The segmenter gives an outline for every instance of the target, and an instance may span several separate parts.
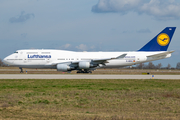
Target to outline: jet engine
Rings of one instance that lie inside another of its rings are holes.
[[[65,64],[57,64],[57,71],[61,71],[66,72],[70,70],[71,69],[69,65]]]
[[[82,69],[89,69],[90,67],[90,62],[79,62],[79,68]]]

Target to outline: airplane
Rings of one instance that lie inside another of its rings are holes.
[[[126,52],[77,52],[61,50],[43,49],[38,49],[34,50],[28,49],[22,50],[18,50],[12,54],[3,59],[3,62],[11,66],[19,67],[21,70],[21,72],[23,72],[22,68],[26,68],[45,69],[43,68],[52,69],[57,69],[57,71],[70,72],[76,69],[77,73],[92,73],[95,69],[102,68],[118,68],[127,66],[131,66],[137,64],[153,61],[161,59],[169,58],[174,51],[167,51],[169,45],[171,41],[173,35],[175,31],[176,27],[167,27],[163,30],[145,45],[140,49],[138,51]]]

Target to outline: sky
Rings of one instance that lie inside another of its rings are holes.
[[[16,51],[22,49],[60,49],[74,51],[137,51],[166,27],[177,27],[168,50],[175,50],[171,58],[155,61],[154,64],[162,63],[165,68],[169,63],[172,67],[176,67],[176,65],[180,60],[180,10],[180,0],[76,0],[78,1],[70,0],[0,0],[0,58],[2,59]]]

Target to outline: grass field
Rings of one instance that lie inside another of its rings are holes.
[[[115,120],[120,120],[124,119],[126,120],[147,119],[180,119],[180,80],[0,80],[0,119],[61,119],[68,120],[66,119],[77,120],[81,119],[86,120],[102,120],[106,119]]]

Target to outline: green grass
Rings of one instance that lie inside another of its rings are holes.
[[[127,119],[180,119],[180,80],[0,80],[0,119],[71,119],[75,120],[81,119],[90,120],[92,119],[97,120],[110,119],[114,120]]]

